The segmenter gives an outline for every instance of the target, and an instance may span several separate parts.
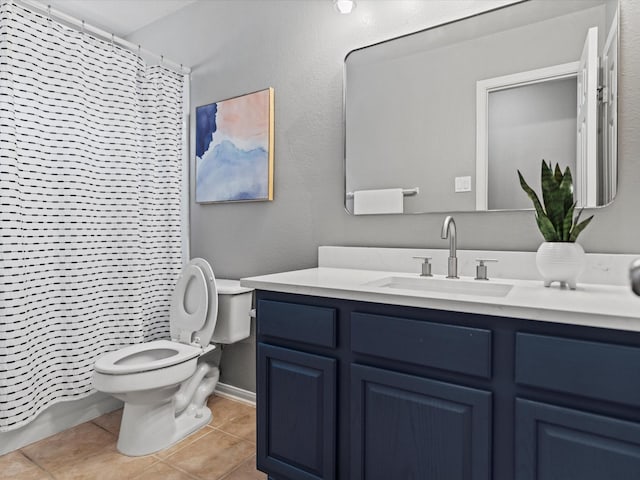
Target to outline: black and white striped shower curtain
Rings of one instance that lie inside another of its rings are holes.
[[[159,66],[148,66],[135,53],[69,28],[7,0],[0,0],[0,432],[15,429],[31,421],[38,413],[53,403],[80,398],[92,393],[91,378],[95,357],[124,345],[169,336],[168,315],[170,295],[182,265],[180,209],[182,166],[183,76]]]

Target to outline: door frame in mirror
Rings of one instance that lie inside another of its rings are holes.
[[[488,122],[489,94],[496,91],[568,78],[576,77],[578,73],[579,62],[575,61],[543,68],[481,80],[476,83],[476,207],[476,211],[488,211],[488,206]]]

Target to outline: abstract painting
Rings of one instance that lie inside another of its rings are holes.
[[[274,112],[273,87],[263,90],[202,106],[196,108],[196,202],[203,203],[253,201],[265,201],[273,199],[273,122]]]

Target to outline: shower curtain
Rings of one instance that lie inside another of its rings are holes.
[[[0,432],[15,429],[31,421],[41,411],[55,402],[77,399],[92,393],[91,379],[95,358],[120,346],[169,336],[168,312],[171,292],[181,269],[181,208],[183,89],[183,75],[159,66],[149,66],[135,53],[70,28],[8,0],[0,2]]]

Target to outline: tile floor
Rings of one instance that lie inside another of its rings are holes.
[[[213,414],[210,424],[168,449],[143,457],[127,457],[116,451],[116,442],[122,410],[118,410],[34,443],[0,457],[0,479],[23,480],[59,479],[72,480],[266,480],[267,476],[255,469],[255,407],[220,397],[214,396],[208,402]]]

